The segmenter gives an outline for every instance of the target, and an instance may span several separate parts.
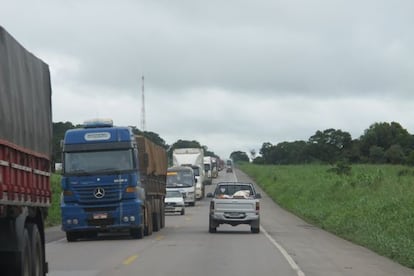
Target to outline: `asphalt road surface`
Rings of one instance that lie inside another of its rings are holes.
[[[221,225],[215,234],[208,233],[208,218],[209,198],[198,201],[195,207],[186,207],[186,215],[166,215],[166,228],[140,240],[135,240],[126,235],[114,234],[101,235],[96,239],[68,243],[58,227],[48,229],[46,236],[46,252],[51,276],[75,276],[149,275],[194,276],[271,275],[296,276],[370,275],[374,276],[405,275],[414,275],[414,271],[397,264],[366,249],[334,236],[307,223],[282,209],[277,205],[259,189],[263,197],[261,201],[261,234],[251,234],[248,225],[233,226]],[[233,180],[253,182],[245,175],[236,169],[235,173],[220,172],[219,177],[213,181],[213,185],[207,186],[206,192],[213,190],[216,182]]]

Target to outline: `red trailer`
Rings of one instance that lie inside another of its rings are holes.
[[[51,94],[50,75],[48,65],[23,48],[17,41],[0,26],[0,275],[45,275],[48,269],[45,254],[45,246],[44,223],[51,200],[50,178],[52,134]]]

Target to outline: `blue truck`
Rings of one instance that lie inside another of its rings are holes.
[[[168,162],[165,149],[142,136],[134,135],[130,127],[120,127],[114,126],[112,120],[91,120],[86,122],[82,128],[68,130],[65,134],[62,151],[62,198],[61,202],[62,222],[62,230],[66,232],[66,236],[68,243],[83,238],[95,238],[100,232],[111,232],[118,231],[127,232],[134,238],[140,239],[145,235],[151,235],[153,231],[158,231],[165,226],[164,200],[166,191],[166,178]]]

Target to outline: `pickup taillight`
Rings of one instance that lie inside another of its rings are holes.
[[[256,202],[256,214],[259,214],[260,208],[260,202]]]
[[[210,213],[213,213],[214,211],[214,201],[210,201]]]

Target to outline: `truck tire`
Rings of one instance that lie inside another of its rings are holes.
[[[38,228],[36,224],[29,224],[28,226],[30,238],[31,238],[31,250],[32,254],[31,271],[32,271],[30,275],[35,276],[44,276],[44,266],[43,268],[44,255],[41,237]]]
[[[154,232],[158,232],[160,229],[160,214],[156,212],[154,212],[152,217],[153,221],[153,230]]]
[[[260,220],[256,220],[258,221],[252,221],[251,224],[251,232],[254,233],[260,233]]]
[[[165,227],[165,207],[163,203],[161,205],[161,212],[160,225],[161,229]]]
[[[130,234],[133,239],[142,239],[144,235],[144,228],[145,227],[141,226],[138,228],[134,228],[130,229]]]
[[[31,242],[29,232],[27,228],[25,227],[23,235],[23,242],[21,254],[17,253],[17,256],[15,260],[13,272],[13,273],[9,275],[30,276],[32,271],[31,266],[31,260],[33,256],[32,257]]]
[[[144,234],[145,236],[149,236],[152,235],[153,231],[152,213],[151,206],[148,204],[146,204],[146,208],[144,214],[145,218],[144,216],[145,223]]]
[[[77,240],[79,236],[78,233],[70,231],[67,231],[66,234],[66,238],[68,242],[73,242]]]
[[[209,220],[209,233],[216,233],[217,231],[217,225],[214,220],[210,217]]]

